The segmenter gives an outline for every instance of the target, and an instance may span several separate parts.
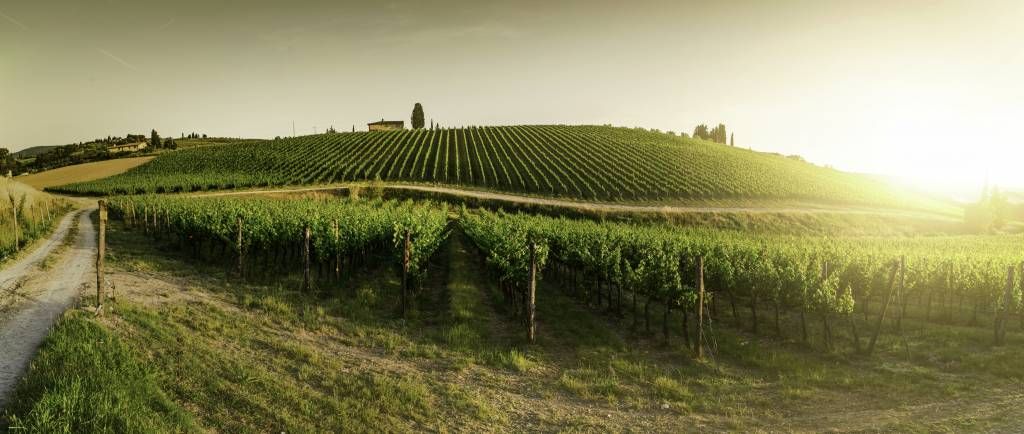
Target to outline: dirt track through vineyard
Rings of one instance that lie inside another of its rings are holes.
[[[0,271],[0,298],[14,297],[18,298],[10,312],[0,312],[0,390],[0,410],[4,407],[6,400],[27,368],[40,344],[45,338],[50,328],[61,314],[75,302],[83,287],[91,282],[96,246],[95,232],[90,215],[94,207],[83,210],[72,211],[62,219],[54,233],[35,251]],[[55,252],[69,233],[77,218],[78,230],[73,243],[48,270],[42,270],[41,265],[46,258]]]

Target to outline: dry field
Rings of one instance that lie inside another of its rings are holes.
[[[90,181],[115,175],[151,161],[154,157],[146,156],[108,160],[64,167],[24,176],[18,177],[18,181],[40,190],[49,187],[76,182]]]

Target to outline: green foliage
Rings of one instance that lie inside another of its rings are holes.
[[[711,145],[703,141],[634,129],[597,126],[540,126],[446,128],[316,135],[270,141],[250,141],[163,154],[151,162],[114,177],[60,187],[54,191],[82,194],[135,194],[360,181],[372,180],[418,182],[481,187],[495,190],[582,199],[651,201],[658,200],[742,198],[774,200],[801,200],[910,207],[921,201],[874,178],[834,171],[779,156]]]
[[[425,125],[424,114],[423,107],[419,102],[415,103],[411,118],[411,125],[413,129],[422,129]]]
[[[853,313],[856,301],[885,291],[894,261],[901,256],[907,257],[905,283],[906,293],[920,295],[927,290],[945,296],[965,296],[991,311],[999,302],[1005,283],[1006,268],[1019,263],[1021,236],[969,236],[919,238],[857,237],[830,238],[752,234],[743,232],[652,225],[646,226],[481,211],[472,213],[464,211],[461,221],[469,236],[505,280],[524,282],[528,265],[524,259],[528,238],[538,240],[545,261],[550,259],[591,276],[601,276],[654,299],[671,301],[675,305],[690,306],[694,299],[694,258],[704,257],[706,283],[710,290],[750,296],[780,304],[784,308],[804,309],[825,315]]]
[[[407,228],[412,233],[410,270],[414,277],[422,273],[426,262],[447,236],[447,215],[444,207],[382,200],[358,201],[327,199],[282,200],[245,198],[195,198],[164,196],[128,196],[110,199],[109,205],[112,216],[130,221],[155,213],[161,216],[162,230],[190,240],[197,239],[218,240],[236,249],[240,221],[242,226],[242,249],[245,254],[271,252],[295,246],[300,242],[305,227],[310,227],[312,261],[326,262],[337,256],[390,249],[399,264],[401,260],[404,233]]]

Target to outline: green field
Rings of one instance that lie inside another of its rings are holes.
[[[639,129],[592,126],[564,126],[542,125],[330,134],[269,141],[247,141],[222,146],[180,150],[162,155],[151,163],[107,179],[61,186],[54,191],[82,194],[128,194],[333,183],[370,180],[399,181],[471,187],[510,192],[588,200],[621,201],[674,201],[692,199],[750,199],[808,201],[837,204],[925,208],[929,201],[894,188],[877,179],[816,166],[795,159]]]

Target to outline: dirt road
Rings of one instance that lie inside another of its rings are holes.
[[[4,407],[6,400],[30,363],[39,345],[46,336],[50,328],[63,311],[74,303],[83,287],[90,284],[94,267],[96,245],[95,232],[90,216],[92,208],[74,211],[63,218],[50,238],[32,253],[0,271],[0,299],[14,297],[19,299],[13,306],[10,312],[0,312],[0,408]],[[46,257],[56,252],[77,219],[78,230],[74,241],[66,251],[59,252],[60,256],[47,271],[41,270],[40,266]]]

